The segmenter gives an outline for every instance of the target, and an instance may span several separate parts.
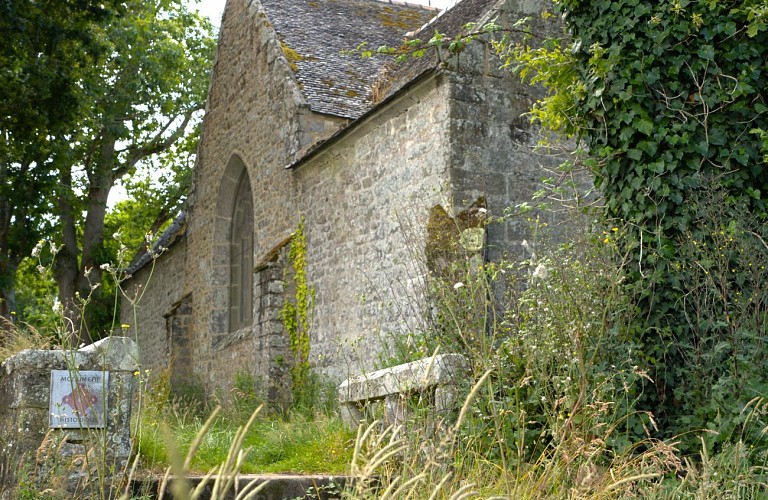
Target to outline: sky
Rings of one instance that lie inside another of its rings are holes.
[[[189,4],[192,9],[196,8],[204,15],[210,19],[214,26],[218,27],[220,23],[221,18],[226,0],[200,0],[196,3],[195,0],[190,0]]]
[[[189,4],[193,8],[197,7],[200,12],[210,18],[214,26],[219,26],[222,14],[226,0],[196,0],[189,0]],[[453,0],[407,0],[411,3],[423,4],[443,8],[453,3]],[[369,0],[373,2],[377,0]]]

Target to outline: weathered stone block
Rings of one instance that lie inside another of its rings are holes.
[[[100,466],[98,473],[103,480],[127,470],[127,461],[131,452],[130,421],[134,374],[138,367],[138,352],[136,344],[130,339],[122,337],[111,337],[76,351],[53,351],[31,350],[23,351],[5,361],[0,368],[0,446],[0,488],[3,498],[13,498],[13,491],[22,469],[33,476],[37,475],[40,481],[49,480],[46,475],[54,472],[50,462],[63,453],[83,455],[84,450],[94,450],[91,454],[91,464]],[[106,388],[105,425],[104,429],[71,429],[49,428],[51,407],[50,400],[52,370],[66,370],[72,373],[87,371],[109,371],[109,382]],[[92,480],[93,471],[80,471],[79,482],[69,483],[72,487],[82,488],[82,482]],[[69,444],[60,448],[52,455],[47,444],[65,442]]]
[[[368,403],[384,399],[385,411],[384,419],[387,424],[395,424],[404,420],[407,414],[406,397],[414,393],[423,393],[431,389],[435,389],[435,410],[442,412],[451,411],[457,402],[458,388],[466,378],[469,369],[468,362],[464,356],[457,354],[443,354],[404,364],[351,377],[343,382],[337,389],[338,400],[342,407],[342,417],[347,425],[356,426],[362,417],[361,409]]]

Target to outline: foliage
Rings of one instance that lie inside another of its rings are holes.
[[[30,256],[21,261],[17,271],[16,304],[16,311],[11,312],[17,324],[24,323],[35,325],[35,328],[49,336],[53,335],[60,319],[54,309],[56,289],[51,270],[51,257],[47,252],[43,259],[36,259]]]
[[[67,143],[57,142],[55,138],[65,131],[86,99],[78,82],[83,74],[107,50],[100,35],[100,27],[109,23],[123,11],[120,2],[56,2],[52,4],[42,4],[25,0],[10,0],[0,4],[0,30],[5,38],[0,50],[0,175],[0,314],[9,320],[9,312],[14,309],[13,282],[17,266],[29,253],[37,240],[50,230],[51,222],[44,216],[54,212],[54,200],[50,195],[56,181],[53,159],[67,154]]]
[[[114,185],[125,176],[131,176],[142,163],[149,163],[155,170],[173,165],[177,174],[182,174],[174,189],[154,190],[164,197],[160,203],[153,202],[156,230],[165,219],[174,216],[188,176],[185,171],[197,145],[192,126],[205,102],[214,43],[211,25],[197,14],[189,12],[181,0],[165,0],[153,3],[135,1],[119,3],[119,15],[88,17],[81,36],[97,48],[78,57],[79,44],[64,44],[63,61],[72,65],[64,74],[74,97],[55,129],[42,129],[42,135],[16,133],[18,128],[9,128],[13,136],[6,134],[9,146],[25,151],[25,155],[3,156],[3,173],[20,193],[32,190],[34,195],[25,200],[10,198],[11,203],[35,208],[29,215],[29,228],[40,231],[47,224],[53,224],[63,247],[56,260],[55,277],[64,311],[74,326],[70,334],[79,336],[77,342],[97,337],[110,327],[112,314],[105,312],[103,320],[80,316],[81,302],[87,295],[94,304],[100,301],[102,269],[109,259],[103,236],[107,200]],[[58,11],[29,10],[29,17],[12,3],[15,22],[25,26],[59,22],[54,16]],[[33,61],[43,69],[27,77],[45,79],[50,72],[57,72],[57,58],[51,57]],[[39,187],[32,183],[25,171],[47,172],[48,184]],[[23,116],[28,102],[10,100],[6,113]],[[34,41],[22,38],[20,55],[35,49]],[[30,106],[40,106],[44,92],[30,95]],[[68,102],[65,88],[51,98]],[[137,184],[126,180],[131,191]],[[99,307],[91,307],[92,314],[98,314]]]
[[[708,412],[717,404],[728,425],[663,441],[654,438],[656,420],[653,414],[637,409],[645,390],[655,390],[642,366],[638,343],[631,338],[638,311],[632,289],[626,286],[624,270],[631,265],[623,243],[631,227],[619,223],[603,230],[600,217],[584,237],[553,248],[544,241],[531,242],[531,260],[521,263],[502,262],[487,266],[486,272],[467,273],[461,287],[446,281],[434,307],[445,310],[435,315],[448,320],[429,334],[443,349],[461,352],[472,361],[475,384],[457,417],[439,418],[427,407],[413,409],[400,428],[384,429],[375,424],[360,430],[351,472],[361,479],[349,493],[350,498],[445,497],[460,498],[501,496],[505,498],[728,498],[732,496],[757,498],[766,493],[765,476],[768,452],[765,399],[757,398],[739,407],[700,392],[700,411]],[[504,308],[485,310],[485,320],[464,313],[473,304],[487,304],[488,290],[505,290]],[[721,287],[703,273],[687,285],[711,299]],[[689,379],[702,390],[717,378],[725,391],[734,389],[727,378],[704,373],[701,382]],[[700,459],[684,457],[677,445],[695,439]],[[758,317],[747,303],[737,323],[744,324]],[[752,348],[752,356],[763,357],[764,349],[745,343],[742,357]],[[720,312],[701,310],[702,318],[716,319]],[[724,240],[735,246],[736,236],[723,231]],[[469,345],[460,340],[471,338],[486,338]],[[699,355],[710,356],[715,353],[703,346]],[[375,477],[377,489],[370,486]]]
[[[167,489],[173,497],[194,500],[205,497],[215,499],[234,497],[238,500],[244,500],[254,498],[266,486],[267,482],[258,485],[257,479],[251,480],[240,492],[237,483],[245,459],[250,452],[250,448],[245,448],[243,441],[257,417],[261,407],[258,407],[252,414],[246,423],[237,429],[231,436],[231,442],[226,453],[222,458],[193,489],[188,479],[189,467],[200,446],[207,437],[219,411],[219,407],[215,409],[200,429],[183,458],[173,446],[171,441],[170,465],[161,480],[157,497],[164,498]],[[171,481],[171,473],[175,477]]]
[[[308,416],[298,411],[282,416],[256,418],[242,442],[243,447],[249,447],[251,452],[240,470],[245,473],[317,473],[340,474],[345,471],[351,456],[350,442],[353,437],[352,432],[344,428],[338,417],[318,415]],[[138,450],[145,459],[144,467],[155,469],[164,467],[169,457],[168,439],[163,436],[161,421],[167,423],[176,446],[183,455],[187,453],[196,437],[201,431],[204,423],[200,417],[186,413],[183,406],[170,405],[162,415],[149,416],[142,424],[144,428]],[[227,455],[234,433],[234,428],[243,420],[237,421],[243,414],[239,411],[229,414],[225,411],[223,416],[212,423],[189,465],[192,472],[206,472],[220,463]]]
[[[295,290],[295,302],[291,300],[286,300],[281,310],[281,317],[285,329],[290,339],[290,347],[293,358],[291,368],[293,406],[301,406],[311,402],[312,394],[312,389],[309,359],[310,349],[310,313],[314,303],[315,290],[307,285],[306,268],[306,238],[304,232],[304,222],[303,217],[291,238],[289,258],[293,271],[292,279]]]
[[[23,327],[16,324],[3,324],[4,335],[0,340],[0,363],[20,352],[27,349],[48,349],[51,345],[51,339],[34,328],[28,325]],[[0,318],[0,322],[4,322],[8,320]]]
[[[764,444],[765,436],[743,434],[744,409],[748,402],[768,392],[768,374],[765,348],[768,314],[766,281],[768,277],[768,231],[745,207],[735,207],[722,190],[706,193],[705,199],[691,199],[688,207],[693,219],[686,231],[674,240],[675,256],[662,259],[643,284],[645,288],[633,290],[637,302],[643,304],[661,289],[678,299],[672,306],[678,322],[652,332],[666,345],[651,344],[647,338],[637,337],[645,345],[642,352],[648,356],[666,355],[667,359],[641,359],[651,367],[666,366],[666,374],[656,374],[656,388],[665,399],[659,413],[670,407],[668,421],[676,433],[689,433],[682,440],[686,450],[699,446],[694,432],[703,428],[716,432],[705,435],[705,443],[718,449],[726,441],[740,439],[751,445]]]
[[[719,326],[730,305],[716,306],[717,298],[728,303],[737,290],[745,297],[759,297],[763,286],[747,278],[753,270],[745,260],[718,261],[729,273],[720,275],[723,293],[718,296],[711,287],[705,316],[700,316],[702,303],[694,304],[688,285],[701,282],[696,252],[680,252],[680,246],[692,240],[711,250],[719,244],[716,235],[729,228],[732,218],[741,227],[750,220],[762,224],[768,217],[765,200],[768,184],[762,131],[768,126],[767,78],[764,48],[768,42],[765,20],[768,9],[763,1],[732,2],[673,0],[652,4],[635,0],[609,1],[560,0],[557,4],[570,34],[535,48],[503,38],[497,46],[509,66],[519,70],[523,78],[545,85],[549,96],[536,104],[530,115],[549,129],[583,141],[589,152],[585,163],[592,168],[604,197],[607,215],[628,223],[622,247],[628,258],[627,285],[636,291],[637,320],[626,341],[637,344],[637,362],[648,369],[655,388],[642,391],[642,407],[655,413],[666,437],[696,428],[721,428],[723,416],[732,420],[749,398],[701,406],[711,392],[702,385],[694,389],[697,374],[717,366],[711,374],[728,373],[741,362],[735,344],[758,346],[761,332],[752,328],[737,330]],[[733,237],[745,246],[756,227],[749,221],[750,228]],[[765,373],[753,369],[749,385],[761,386]],[[751,255],[760,262],[768,249],[754,244]],[[731,346],[714,354],[702,355],[704,347]],[[703,225],[702,209],[719,218]],[[699,442],[686,439],[686,450],[693,451]],[[739,384],[733,378],[724,393]],[[720,203],[724,210],[710,211]]]

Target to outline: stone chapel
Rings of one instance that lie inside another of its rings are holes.
[[[225,7],[194,174],[186,210],[159,239],[164,250],[155,260],[146,255],[133,263],[123,288],[141,298],[134,307],[124,299],[122,320],[139,345],[141,368],[170,370],[171,384],[200,383],[209,391],[230,388],[238,372],[252,375],[267,398],[278,399],[289,383],[290,343],[280,311],[293,292],[286,278],[292,271],[288,254],[292,234],[304,224],[306,280],[315,293],[311,310],[310,367],[326,381],[337,383],[354,373],[373,370],[385,336],[401,335],[418,327],[428,222],[436,213],[451,217],[472,210],[499,216],[505,208],[529,200],[543,177],[542,158],[532,152],[536,139],[524,114],[540,93],[503,69],[488,43],[473,43],[457,54],[433,51],[399,65],[387,58],[342,54],[366,41],[370,48],[399,45],[406,39],[429,40],[437,31],[451,37],[469,22],[481,26],[492,20],[507,28],[520,18],[530,17],[534,33],[548,29],[541,0],[462,0],[447,11],[391,0],[228,0]],[[487,226],[482,256],[520,255],[525,225],[511,221]]]

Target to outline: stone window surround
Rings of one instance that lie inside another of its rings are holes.
[[[246,182],[250,184],[249,169],[239,152],[233,152],[224,170],[218,194],[213,238],[214,246],[211,281],[213,285],[213,297],[210,321],[211,343],[212,348],[219,350],[231,344],[234,338],[244,338],[251,328],[253,319],[253,309],[249,325],[241,325],[233,330],[230,326],[231,280],[231,259],[232,227],[235,208],[236,198],[242,182]],[[251,276],[251,287],[253,286],[253,276]],[[251,290],[250,298],[254,297]],[[253,304],[251,299],[251,309]]]
[[[231,226],[230,249],[230,278],[229,331],[235,331],[253,324],[253,208],[252,191],[247,171],[243,171],[239,184],[234,204]]]

